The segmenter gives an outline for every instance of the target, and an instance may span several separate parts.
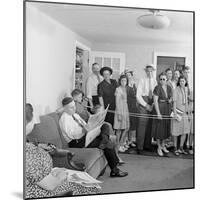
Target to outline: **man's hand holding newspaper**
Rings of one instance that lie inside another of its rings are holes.
[[[103,110],[100,112],[96,114],[92,115],[91,114],[87,124],[86,128],[88,132],[87,133],[86,137],[85,146],[86,147],[99,135],[101,130],[101,126],[103,125],[108,109],[109,105],[105,110]]]

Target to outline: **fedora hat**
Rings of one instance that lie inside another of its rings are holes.
[[[144,69],[145,70],[149,69],[147,68],[153,68],[151,69],[156,70],[156,68],[154,64],[147,64]]]

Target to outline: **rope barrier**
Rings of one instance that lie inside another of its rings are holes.
[[[131,116],[139,118],[155,119],[158,119],[158,116],[153,114],[137,113],[132,113],[128,112],[128,115]],[[176,119],[175,117],[171,117],[170,115],[161,115],[162,117],[162,119]],[[109,110],[107,112],[116,114],[119,112],[111,110],[107,109]],[[83,107],[89,108],[91,109],[92,107],[86,105],[86,106]],[[190,115],[190,119],[193,119],[193,115]],[[188,116],[182,116],[182,118],[188,118]]]

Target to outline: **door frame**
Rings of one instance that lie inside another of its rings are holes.
[[[185,59],[185,63],[187,66],[187,56],[184,54],[178,53],[164,52],[153,52],[153,63],[156,69],[155,70],[155,77],[157,77],[157,57],[161,56],[166,57],[184,57]]]
[[[76,71],[75,67],[76,55],[76,48],[79,47],[80,49],[87,50],[89,53],[89,57],[90,59],[91,50],[92,49],[88,46],[84,44],[77,40],[75,41],[74,50],[74,60],[73,75],[73,83],[72,87],[74,87],[71,89],[75,89],[75,69]]]

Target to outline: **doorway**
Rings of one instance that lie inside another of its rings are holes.
[[[87,77],[90,72],[89,67],[89,50],[85,50],[85,49],[77,45],[76,45],[75,68],[75,80],[74,87],[75,89],[79,89],[85,93],[85,86]]]
[[[156,64],[157,68],[156,67],[157,80],[159,75],[159,74],[163,72],[165,72],[166,69],[169,68],[173,71],[177,69],[180,71],[182,71],[182,67],[185,65],[186,61],[186,57],[169,56],[157,56]]]

